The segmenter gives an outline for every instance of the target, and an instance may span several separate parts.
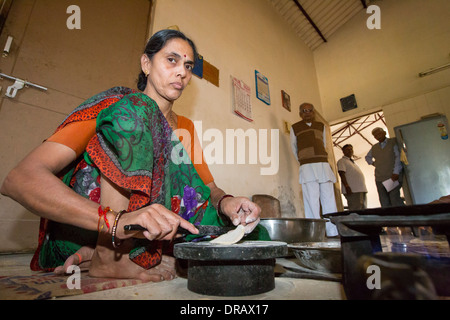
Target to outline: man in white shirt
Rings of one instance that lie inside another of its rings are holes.
[[[327,160],[325,126],[320,122],[314,121],[315,116],[313,104],[308,103],[304,103],[300,105],[300,116],[303,120],[296,123],[291,127],[290,136],[292,151],[300,163],[299,176],[299,182],[302,186],[303,199],[306,218],[320,219],[320,206],[322,206],[322,213],[325,218],[326,214],[337,212],[337,208],[335,198],[333,185],[337,180]],[[329,238],[338,235],[336,226],[327,220],[326,227],[326,233]]]
[[[342,147],[343,157],[337,162],[338,172],[341,178],[342,192],[347,200],[347,204],[348,210],[361,210],[366,208],[367,196],[367,188],[365,184],[365,180],[364,175],[359,167],[352,158],[354,153],[352,144],[347,144]]]

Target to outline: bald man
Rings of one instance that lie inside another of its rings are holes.
[[[310,103],[302,103],[299,108],[299,113],[302,120],[292,125],[290,135],[291,145],[294,155],[298,160],[300,164],[299,177],[299,182],[302,186],[303,199],[306,218],[320,219],[320,208],[322,205],[322,213],[324,216],[329,213],[337,212],[334,190],[333,184],[336,182],[336,178],[328,162],[328,155],[326,150],[325,127],[323,123],[315,121],[315,115],[314,106]],[[326,236],[333,237],[338,235],[337,229],[335,225],[328,221],[326,224]]]

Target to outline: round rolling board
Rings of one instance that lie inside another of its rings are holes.
[[[238,243],[229,245],[215,244],[205,241],[203,242],[188,242],[176,244],[174,247],[174,253],[175,257],[183,259],[208,261],[213,260],[246,260],[267,259],[285,256],[288,250],[287,243],[275,241],[245,241]]]
[[[243,296],[259,294],[275,289],[274,269],[276,257],[281,257],[287,254],[287,244],[283,242],[271,241],[245,241],[239,243],[228,245],[215,244],[207,242],[193,242],[176,244],[174,248],[174,253],[175,257],[188,260],[188,282],[187,286],[189,290],[201,294],[219,296]]]

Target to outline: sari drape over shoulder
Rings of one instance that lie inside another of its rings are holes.
[[[89,142],[85,151],[61,178],[66,184],[79,194],[96,202],[100,202],[100,175],[104,175],[116,185],[128,191],[130,195],[129,205],[126,211],[132,211],[156,203],[161,204],[195,225],[224,225],[210,201],[210,189],[203,183],[180,141],[173,132],[156,103],[145,94],[123,87],[116,87],[101,93],[89,99],[72,112],[56,130],[74,121],[97,119],[96,133]],[[71,255],[84,245],[96,246],[97,233],[72,226],[42,219],[38,247],[31,263],[32,270],[51,270],[60,265]],[[135,245],[129,254],[130,259],[144,268],[151,268],[161,261],[163,245],[162,241],[135,240]],[[257,236],[269,241],[267,234],[255,229]],[[186,240],[196,240],[196,236],[190,235]]]

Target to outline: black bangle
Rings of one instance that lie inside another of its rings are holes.
[[[112,244],[115,249],[117,249],[122,243],[118,238],[116,242],[116,234],[119,218],[120,220],[121,215],[127,212],[126,210],[122,210],[116,215],[112,229],[112,234],[111,232],[112,238]]]
[[[218,202],[217,206],[217,210],[218,214],[224,214],[221,209],[221,203],[223,199],[230,197],[234,197],[233,195],[225,194],[225,195],[221,197],[221,198]]]

